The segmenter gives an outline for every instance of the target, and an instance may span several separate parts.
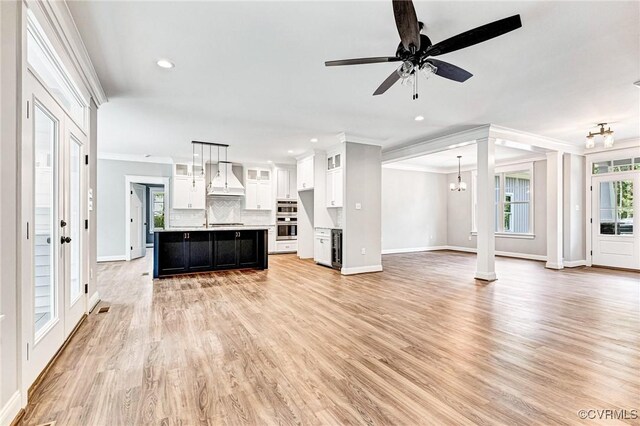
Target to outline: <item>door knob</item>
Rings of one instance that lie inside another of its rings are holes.
[[[67,224],[67,222],[63,220],[60,221],[60,226],[63,227],[65,227]]]
[[[65,242],[67,243],[69,243],[73,240],[69,237],[65,237]]]

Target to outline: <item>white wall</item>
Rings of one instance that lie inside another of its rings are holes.
[[[382,253],[423,250],[430,247],[447,246],[447,216],[448,190],[447,176],[444,174],[394,169],[384,167],[382,171]]]
[[[125,221],[125,198],[126,194],[125,175],[164,177],[170,177],[172,173],[172,165],[141,162],[136,162],[98,159],[97,170],[97,198],[97,218],[97,258],[125,257],[125,240],[127,227]]]
[[[345,188],[343,214],[344,218],[343,249],[343,273],[354,273],[381,270],[381,148],[377,146],[345,142]],[[356,210],[356,204],[360,204],[361,208]],[[366,254],[361,254],[363,248]]]
[[[585,157],[572,154],[565,154],[564,159],[564,167],[563,171],[564,183],[563,191],[564,195],[563,210],[563,232],[564,258],[565,262],[578,262],[586,260],[585,215],[584,209],[586,204],[585,199]]]
[[[20,366],[18,362],[18,344],[19,338],[18,317],[19,311],[18,284],[18,243],[21,239],[18,217],[18,182],[17,177],[18,145],[18,130],[16,126],[18,119],[18,99],[20,99],[18,87],[19,42],[20,38],[19,18],[21,14],[22,2],[2,1],[0,5],[0,169],[0,224],[0,237],[3,241],[0,245],[0,312],[6,316],[0,325],[0,412],[5,409],[5,417],[0,422],[10,422],[21,407],[19,397],[15,406],[7,405],[19,390],[18,373]]]

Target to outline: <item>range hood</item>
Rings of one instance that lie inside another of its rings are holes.
[[[207,195],[212,196],[218,196],[241,197],[245,195],[245,191],[244,187],[232,171],[232,163],[228,162],[218,162],[218,172],[213,177],[207,188]]]

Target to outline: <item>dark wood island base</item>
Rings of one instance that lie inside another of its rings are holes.
[[[154,233],[154,264],[153,277],[158,278],[182,274],[234,269],[268,269],[268,230],[264,228],[246,228],[228,229],[159,230]]]

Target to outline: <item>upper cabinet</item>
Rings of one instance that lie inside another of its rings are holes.
[[[173,209],[187,209],[204,210],[206,203],[206,188],[204,176],[188,177],[190,176],[174,176],[172,179],[172,200],[171,205]]]
[[[271,179],[272,171],[268,169],[252,167],[245,168],[245,209],[250,210],[272,210],[273,206]]]
[[[297,166],[297,191],[303,191],[313,189],[314,185],[314,156],[312,155],[298,161]]]
[[[276,199],[295,199],[297,196],[296,186],[295,171],[291,169],[281,168],[276,168]]]
[[[343,207],[343,178],[342,157],[342,153],[328,153],[327,158],[326,181],[326,207],[332,208],[333,207]]]
[[[200,176],[204,178],[204,175],[202,166],[198,164],[174,163],[173,168],[173,177],[189,177],[194,176],[198,177]]]

